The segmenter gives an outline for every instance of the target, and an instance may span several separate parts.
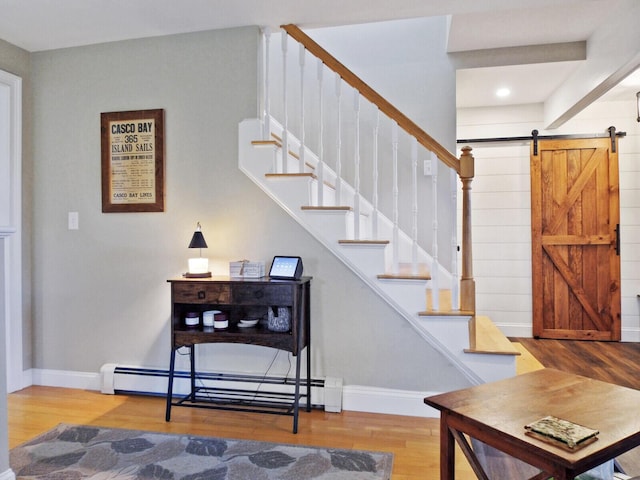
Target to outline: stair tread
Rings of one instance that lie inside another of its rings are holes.
[[[431,279],[430,275],[426,273],[420,274],[422,273],[414,273],[416,274],[408,273],[386,273],[377,275],[377,278],[383,280],[421,280],[427,281]]]
[[[272,146],[281,147],[281,143],[276,140],[254,140],[250,143],[254,146]]]
[[[463,350],[467,353],[484,353],[510,355],[516,356],[522,354],[513,344],[487,316],[477,316],[470,321],[470,348]]]
[[[269,173],[265,174],[266,179],[267,178],[287,178],[306,177],[315,178],[314,174],[309,172],[305,172],[303,173]]]
[[[475,312],[464,310],[446,310],[440,309],[442,310],[429,310],[418,312],[419,317],[420,316],[473,316]]]
[[[390,241],[388,240],[379,240],[363,239],[355,240],[346,239],[342,240],[337,241],[339,244],[356,245],[360,244],[367,245],[386,245],[390,243]]]
[[[317,211],[351,211],[353,207],[347,206],[302,206],[301,208],[302,210]]]

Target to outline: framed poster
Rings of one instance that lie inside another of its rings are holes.
[[[164,212],[164,109],[158,109],[133,111],[101,113],[101,162],[102,190],[102,213],[125,212]]]

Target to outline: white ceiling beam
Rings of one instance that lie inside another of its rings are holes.
[[[585,40],[573,42],[498,48],[456,52],[452,52],[448,54],[456,69],[478,68],[502,66],[523,65],[586,60],[587,45]]]
[[[624,0],[619,3],[616,12],[602,12],[610,19],[596,30],[587,41],[587,58],[549,98],[545,103],[544,111],[546,129],[556,129],[607,92],[640,66],[640,36],[638,19],[640,19],[640,2],[636,0]]]

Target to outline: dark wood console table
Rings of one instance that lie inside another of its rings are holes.
[[[293,433],[297,433],[300,397],[306,396],[306,411],[311,410],[310,314],[310,276],[297,280],[276,280],[265,277],[257,279],[240,279],[225,277],[197,278],[180,278],[167,280],[171,285],[172,316],[171,323],[171,351],[166,410],[166,421],[170,421],[171,406],[182,406],[283,414],[293,416]],[[220,389],[196,385],[195,345],[207,343],[236,343],[266,346],[289,352],[296,357],[294,393],[266,392]],[[173,389],[176,351],[183,346],[189,348],[190,364],[189,378],[191,383],[189,395],[173,400]],[[187,327],[184,320],[187,313],[196,311],[202,318],[202,311],[219,310],[227,314],[229,325],[225,330],[202,326],[202,320],[197,327]],[[266,320],[268,308],[285,307],[290,309],[290,331],[276,332],[268,329]],[[300,392],[301,351],[307,347],[306,378],[306,395]],[[240,320],[250,318],[262,319],[255,327],[243,328],[238,327]]]

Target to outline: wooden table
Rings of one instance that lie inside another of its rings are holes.
[[[567,480],[610,460],[640,444],[640,391],[635,390],[551,369],[543,369],[504,380],[425,398],[423,402],[441,411],[441,467],[441,480],[454,479],[455,440],[467,457],[478,478],[488,479],[468,441],[467,436],[481,441],[542,471],[530,478],[540,480],[553,476],[555,480]],[[569,452],[526,435],[524,426],[547,415],[551,415],[599,430],[598,440],[573,452]]]

